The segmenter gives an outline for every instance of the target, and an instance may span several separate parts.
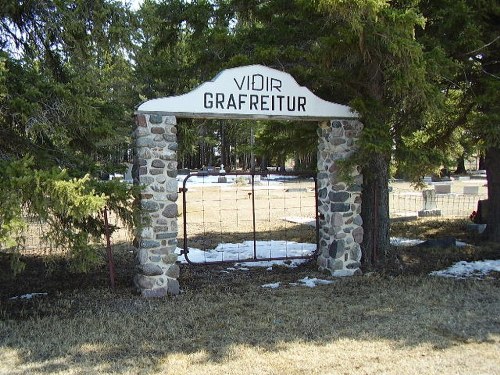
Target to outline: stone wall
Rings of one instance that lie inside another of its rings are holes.
[[[361,193],[362,177],[356,169],[352,173],[352,182],[348,184],[341,181],[338,168],[338,161],[345,159],[355,152],[357,140],[361,133],[363,127],[362,123],[356,120],[331,120],[333,121],[320,123],[318,131],[319,138],[318,153],[318,191],[320,222],[320,238],[318,264],[320,269],[328,271],[334,276],[349,276],[361,273],[360,267],[361,253],[360,243],[363,239],[363,233],[361,213]]]
[[[176,118],[172,116],[164,116],[153,114],[139,114],[136,118],[133,176],[134,183],[143,186],[139,199],[143,224],[136,234],[135,243],[138,266],[138,272],[134,280],[135,285],[144,297],[162,297],[168,294],[179,294],[179,285],[177,279],[179,275],[179,269],[175,252],[177,244],[177,218],[178,210],[176,201],[178,197],[177,172],[177,153]]]

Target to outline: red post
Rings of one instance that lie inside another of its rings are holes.
[[[103,211],[104,220],[105,228],[105,234],[107,246],[107,253],[109,269],[110,281],[111,288],[114,290],[115,288],[115,277],[114,262],[113,255],[111,247],[111,243],[108,218],[107,210],[106,206]]]

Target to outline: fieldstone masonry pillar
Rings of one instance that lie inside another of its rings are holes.
[[[352,172],[352,183],[341,182],[338,169],[338,161],[348,158],[356,151],[356,142],[360,135],[363,127],[362,123],[357,120],[333,120],[329,122],[321,122],[318,131],[319,138],[318,153],[318,193],[320,221],[320,238],[318,262],[320,270],[327,270],[334,276],[349,276],[361,273],[360,267],[361,253],[360,243],[363,239],[363,233],[361,213],[361,199],[362,175],[356,170]]]
[[[136,118],[136,128],[134,133],[135,149],[133,175],[134,183],[142,186],[141,193],[139,198],[142,218],[142,227],[136,235],[135,244],[138,263],[138,270],[134,282],[141,294],[146,297],[162,297],[168,294],[179,294],[177,255],[174,253],[177,245],[177,217],[178,211],[176,202],[178,197],[177,184],[177,153],[176,118],[172,116],[163,116],[155,114],[139,114]]]

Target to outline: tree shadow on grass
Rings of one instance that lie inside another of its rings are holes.
[[[2,288],[0,314],[0,363],[10,363],[6,353],[13,350],[12,370],[46,374],[57,372],[127,372],[136,373],[159,370],[171,358],[195,356],[199,364],[223,364],[237,347],[258,347],[260,352],[279,352],[288,344],[323,346],[346,340],[358,342],[375,341],[389,342],[400,348],[429,345],[439,350],[467,343],[492,343],[495,335],[500,334],[497,315],[500,310],[500,290],[498,280],[450,280],[426,276],[405,275],[394,277],[381,275],[336,279],[333,284],[310,288],[292,285],[304,277],[332,278],[319,272],[314,263],[291,269],[277,267],[272,271],[255,269],[227,273],[227,266],[182,266],[180,281],[183,291],[179,296],[162,299],[144,299],[135,294],[131,280],[134,273],[134,259],[129,247],[115,247],[115,259],[117,263],[117,290],[111,291],[108,286],[108,274],[105,264],[89,274],[68,274],[64,267],[48,278],[34,273],[22,275],[13,282],[18,284],[19,293],[36,291],[34,287],[51,291],[48,295],[32,300],[10,300]],[[261,285],[280,281],[279,289],[266,289]],[[349,350],[339,344],[337,350]]]
[[[492,335],[500,333],[495,312],[499,309],[498,287],[488,282],[478,282],[406,277],[393,279],[378,277],[359,277],[312,289],[287,284],[305,275],[318,276],[310,269],[297,269],[294,277],[286,272],[272,275],[249,271],[236,273],[230,277],[221,278],[215,269],[185,273],[186,279],[181,281],[186,287],[182,295],[162,300],[147,300],[121,290],[114,293],[101,289],[87,290],[84,295],[78,291],[40,301],[41,316],[23,320],[5,321],[0,325],[0,347],[15,350],[20,364],[34,367],[38,373],[51,373],[56,370],[91,371],[98,365],[110,372],[146,372],[163,364],[172,356],[202,355],[202,362],[223,364],[236,347],[256,347],[261,352],[279,352],[285,345],[299,343],[306,345],[322,346],[343,340],[356,341],[388,341],[401,348],[428,344],[439,350],[465,343],[492,342]],[[261,288],[262,283],[271,280],[282,282],[282,287],[274,290]]]

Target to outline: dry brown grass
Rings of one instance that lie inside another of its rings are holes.
[[[2,299],[0,310],[0,374],[72,374],[93,373],[116,374],[341,374],[499,374],[500,319],[500,292],[498,280],[452,280],[423,276],[367,276],[334,280],[333,284],[311,288],[287,285],[305,276],[328,278],[317,272],[314,264],[293,270],[279,269],[272,272],[260,270],[221,273],[221,267],[183,268],[181,277],[182,295],[164,300],[146,300],[135,295],[130,284],[121,283],[114,293],[105,287],[105,278],[96,285],[82,278],[79,289],[54,290],[38,300],[28,301]],[[116,256],[121,268],[131,257],[124,246],[118,249]],[[280,280],[285,285],[278,289],[263,289],[262,284]]]
[[[498,286],[490,282],[458,281],[424,278],[409,278],[391,279],[365,278],[338,281],[334,284],[313,289],[302,287],[286,287],[276,290],[263,290],[258,283],[245,280],[245,284],[207,287],[202,290],[189,290],[177,298],[166,300],[146,300],[128,295],[114,295],[101,289],[50,298],[40,303],[39,308],[44,316],[14,321],[0,321],[0,373],[18,374],[27,373],[86,373],[259,374],[308,374],[367,373],[412,374],[424,371],[429,374],[457,373],[478,374],[496,374],[499,367],[498,346],[500,342],[498,314],[500,310]]]

